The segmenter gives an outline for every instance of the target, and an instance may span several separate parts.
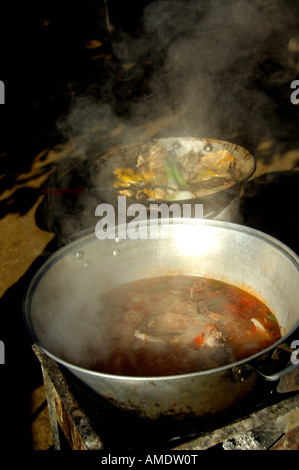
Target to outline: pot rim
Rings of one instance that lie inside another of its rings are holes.
[[[81,245],[96,239],[95,233],[88,229],[80,233],[89,232],[54,252],[37,271],[33,277],[25,293],[22,304],[22,312],[25,325],[30,337],[39,348],[48,356],[60,364],[71,370],[90,375],[107,378],[111,380],[134,381],[143,382],[177,380],[192,377],[205,376],[216,373],[220,373],[228,370],[246,365],[273,350],[288,339],[299,327],[299,317],[294,326],[283,336],[277,341],[271,345],[255,354],[238,361],[214,368],[197,372],[160,376],[135,376],[111,374],[92,370],[69,362],[50,352],[47,348],[42,345],[30,326],[29,316],[30,316],[31,303],[34,293],[39,281],[52,265],[64,256],[65,252],[73,248],[77,245]],[[282,251],[296,267],[299,272],[299,256],[290,248],[285,244],[274,237],[259,230],[249,227],[230,222],[208,219],[181,218],[177,219],[173,218],[171,225],[203,225],[214,226],[234,231],[242,232],[263,240]],[[160,219],[161,227],[164,223],[169,226],[169,219]],[[145,220],[139,224],[148,226],[149,222]],[[128,223],[123,226],[127,227]]]

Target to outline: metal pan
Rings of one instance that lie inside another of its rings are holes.
[[[181,205],[188,203],[191,204],[203,204],[204,211],[204,215],[211,214],[215,215],[225,208],[229,204],[233,198],[240,196],[242,185],[255,172],[255,160],[252,154],[244,148],[233,143],[212,139],[204,139],[184,137],[169,137],[144,141],[126,145],[113,147],[110,151],[95,161],[91,167],[90,180],[90,185],[93,190],[97,191],[99,200],[116,206],[117,202],[118,190],[112,186],[114,180],[113,169],[120,167],[127,167],[135,169],[138,155],[145,153],[154,145],[163,146],[169,153],[178,158],[186,154],[192,150],[199,155],[199,157],[221,150],[227,150],[235,157],[235,181],[228,186],[221,180],[208,190],[208,194],[203,196],[190,199],[181,199],[175,202]],[[148,207],[152,201],[146,200],[138,201],[133,197],[127,197],[128,204],[139,202]],[[153,201],[171,204],[174,201],[163,199]],[[207,183],[203,182],[201,187],[207,187]],[[200,190],[201,186],[199,183],[198,187]]]
[[[270,236],[250,228],[220,221],[195,219],[160,220],[155,238],[148,237],[98,240],[93,233],[87,234],[54,253],[36,274],[29,287],[24,304],[24,316],[30,335],[42,350],[65,367],[98,395],[120,408],[150,419],[166,416],[178,419],[211,415],[221,412],[238,403],[254,389],[260,380],[275,381],[298,365],[291,362],[289,353],[281,371],[268,372],[281,347],[289,342],[299,323],[299,257],[286,246]],[[275,314],[281,327],[282,336],[279,341],[255,355],[238,362],[206,371],[163,377],[131,377],[95,372],[82,365],[92,343],[98,341],[94,321],[99,312],[98,300],[101,293],[127,282],[169,273],[195,275],[211,277],[245,288],[265,302]],[[150,221],[145,221],[139,227],[149,235]]]

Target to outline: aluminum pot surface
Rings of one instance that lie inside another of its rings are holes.
[[[24,303],[25,322],[34,341],[43,351],[67,369],[95,392],[119,408],[135,412],[142,417],[153,419],[163,416],[179,418],[212,415],[220,412],[237,403],[251,392],[261,377],[250,365],[260,367],[263,372],[272,353],[297,330],[299,322],[299,258],[287,246],[270,236],[250,228],[230,223],[203,219],[162,219],[154,226],[147,220],[139,224],[139,238],[134,239],[129,226],[118,227],[122,238],[116,236],[110,239],[98,240],[93,232],[81,237],[54,253],[40,269],[31,281]],[[195,275],[210,277],[242,287],[263,301],[275,314],[280,325],[282,336],[278,342],[250,358],[211,370],[167,377],[127,377],[91,371],[84,366],[90,344],[97,339],[96,326],[99,321],[99,295],[107,290],[135,280],[168,274]],[[290,370],[286,367],[282,372],[268,376],[268,380],[275,380]]]

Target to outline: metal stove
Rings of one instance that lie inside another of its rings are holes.
[[[157,427],[154,423],[145,422],[115,408],[93,395],[92,391],[82,390],[83,385],[44,353],[35,345],[33,349],[41,364],[55,449],[59,450],[67,447],[73,450],[98,450],[132,452],[150,451],[163,452],[171,450],[191,451],[206,450],[299,450],[299,369],[282,378],[274,388],[266,386],[224,415],[212,417],[205,421],[201,419],[175,428],[166,425]]]

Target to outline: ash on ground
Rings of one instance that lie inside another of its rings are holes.
[[[252,432],[248,432],[248,433],[240,435],[234,438],[230,439],[227,440],[223,442],[222,446],[224,450],[259,450],[263,449],[263,447],[258,437]]]

